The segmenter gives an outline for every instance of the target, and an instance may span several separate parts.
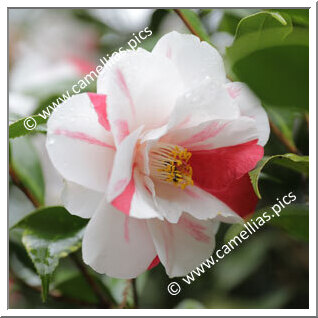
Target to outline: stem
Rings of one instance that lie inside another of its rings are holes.
[[[132,279],[132,289],[133,293],[134,305],[136,309],[137,307],[138,309],[139,305],[137,290],[136,283],[136,279],[134,279],[136,278]]]
[[[270,120],[269,121],[269,122],[271,130],[277,137],[285,146],[291,153],[299,154],[300,153],[298,149],[293,145],[290,142],[283,134],[275,124]]]
[[[131,283],[132,283],[131,279],[127,279],[129,280],[126,280],[126,284],[125,288],[123,292],[123,299],[118,308],[121,309],[125,308],[127,303],[127,299],[130,287],[131,287]]]
[[[269,119],[271,130],[285,146],[290,152],[297,154],[299,154],[299,152],[297,148],[289,142],[276,125]],[[194,29],[192,26],[183,14],[179,9],[174,9],[174,10],[178,15],[192,34],[196,35],[201,41],[204,41],[200,36]],[[228,75],[227,77],[232,81],[232,80]]]
[[[84,264],[81,262],[79,260],[75,254],[70,254],[71,257],[74,262],[78,268],[82,273],[84,277],[92,289],[94,293],[98,299],[102,308],[109,308],[113,307],[111,305],[104,296],[102,291],[100,287],[98,286],[93,278],[89,273],[86,268]]]
[[[39,208],[41,205],[29,190],[25,187],[16,174],[12,166],[9,166],[9,173],[11,177],[13,183],[25,194],[32,203],[33,204],[35,208]]]
[[[174,10],[184,23],[191,33],[195,35],[199,38],[202,42],[203,40],[200,36],[195,30],[189,22],[184,15],[180,10],[181,9],[174,9]]]

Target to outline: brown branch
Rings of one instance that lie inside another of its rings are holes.
[[[101,289],[87,270],[85,266],[77,257],[74,253],[69,255],[71,256],[71,257],[74,262],[79,270],[80,270],[87,282],[89,284],[93,291],[99,301],[102,308],[111,308],[113,307],[104,296],[104,295]]]
[[[270,120],[269,121],[269,122],[271,130],[284,145],[291,153],[299,154],[299,150],[288,140],[274,123]]]
[[[200,38],[201,41],[204,41],[192,26],[184,15],[180,10],[181,9],[174,9],[174,10],[178,15],[184,23],[191,33],[195,35],[199,38]]]
[[[25,194],[32,203],[33,204],[35,208],[39,208],[41,205],[31,192],[30,192],[28,188],[24,186],[24,185],[16,174],[12,166],[9,166],[9,173],[13,183]]]

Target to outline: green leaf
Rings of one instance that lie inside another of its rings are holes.
[[[43,125],[47,122],[48,118],[48,117],[45,119],[42,117],[38,115],[34,115],[32,116],[20,119],[13,123],[9,125],[9,138],[11,139],[22,136],[32,134],[39,132],[42,133],[46,131]],[[29,129],[25,128],[28,127]],[[35,127],[32,129],[30,128]]]
[[[294,23],[297,24],[305,26],[309,26],[309,9],[270,9],[269,11],[281,13],[285,13],[289,15]]]
[[[290,143],[293,147],[296,147],[293,134],[294,134],[294,129],[295,123],[297,118],[300,118],[304,115],[298,112],[293,112],[292,110],[285,108],[272,107],[265,105],[264,105],[268,115],[271,120],[279,129],[283,135]]]
[[[45,191],[44,180],[42,172],[41,165],[37,156],[37,152],[30,140],[26,135],[24,138],[20,138],[14,139],[10,141],[10,167],[11,171],[15,174],[19,181],[28,189],[38,202],[42,205],[44,204],[44,193]]]
[[[261,160],[260,160],[255,169],[249,172],[249,175],[255,192],[257,196],[261,199],[261,195],[258,186],[258,182],[260,174],[265,166],[270,162],[286,167],[301,173],[309,174],[309,156],[300,156],[292,153],[288,153],[283,155],[276,155],[269,157],[265,157]]]
[[[187,9],[177,9],[180,14],[182,15],[183,19],[187,21],[189,25],[191,25],[192,28],[201,39],[211,44],[209,35],[207,33],[200,20],[198,16],[193,10]]]
[[[75,251],[80,247],[84,229],[88,221],[81,218],[70,214],[65,208],[57,206],[55,207],[49,207],[37,210],[20,221],[14,228],[20,228],[24,229],[22,241],[42,281],[42,296],[44,301],[46,301],[49,289],[49,285],[51,277],[58,264],[61,257],[65,257],[70,253]]]
[[[233,79],[247,83],[250,87],[262,100],[266,104],[279,107],[286,107],[303,110],[307,110],[309,103],[309,37],[307,28],[293,26],[290,16],[286,14],[280,14],[276,12],[260,12],[242,19],[237,27],[235,39],[231,47],[227,48],[226,55],[226,62],[228,71]]]
[[[257,223],[257,218],[261,217],[268,224],[273,225],[282,229],[290,235],[295,238],[299,240],[308,241],[309,235],[309,210],[308,205],[304,204],[291,204],[284,207],[279,214],[279,217],[274,213],[270,206],[269,207],[256,211],[253,216],[248,219],[245,223],[249,222],[251,219]],[[236,236],[239,235],[242,230],[246,230],[244,224],[238,223],[230,226],[226,233],[223,240],[227,243]],[[267,221],[264,216],[265,211],[270,220]]]

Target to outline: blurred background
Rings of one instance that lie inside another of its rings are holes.
[[[140,47],[151,50],[160,37],[166,33],[174,30],[184,33],[190,33],[180,17],[172,10],[156,9],[9,9],[9,115],[10,123],[24,117],[38,113],[99,64],[99,58],[113,53],[121,47],[127,48],[127,42],[137,32],[148,26],[153,34],[141,43]],[[137,279],[137,290],[140,308],[308,308],[309,282],[308,245],[306,239],[293,236],[281,229],[271,226],[265,226],[189,286],[182,284],[182,293],[172,297],[166,290],[170,281],[161,264]],[[99,301],[71,256],[62,259],[53,276],[48,301],[43,304],[40,292],[41,282],[21,242],[21,232],[13,229],[10,233],[10,273],[9,278],[10,308],[100,308]],[[46,206],[61,205],[61,193],[63,181],[49,161],[45,147],[45,134],[39,133],[10,140],[10,155],[14,166],[41,186],[39,190]],[[280,166],[271,165],[261,173],[260,188],[263,198],[259,204],[259,208],[271,206],[279,198],[292,191],[297,195],[297,204],[308,204],[308,179],[302,174]],[[232,45],[237,26],[241,19],[261,10],[251,9],[195,9],[194,11],[201,22],[212,43],[222,55],[226,55],[226,48]],[[308,113],[295,108],[278,108],[264,103],[274,125],[294,149],[303,155],[308,155]],[[105,295],[120,307],[131,307],[133,302],[131,282],[99,275],[86,268]],[[21,190],[10,180],[9,221],[11,227],[35,208]],[[265,150],[267,155],[282,154],[290,151],[277,135],[272,133]],[[217,236],[218,245],[222,246],[229,225],[222,224]],[[306,27],[300,15],[289,12],[295,28]],[[309,76],[306,67],[299,70],[304,77]],[[87,90],[96,91],[96,82],[90,85]],[[74,256],[81,260],[80,250]]]

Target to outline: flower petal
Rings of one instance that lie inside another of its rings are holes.
[[[107,112],[106,95],[101,94],[89,93],[88,94],[88,95],[91,101],[98,116],[98,120],[101,125],[108,131],[110,131],[110,125],[108,119]]]
[[[183,90],[182,80],[172,62],[166,58],[152,54],[142,49],[123,53],[109,60],[110,66],[106,66],[98,78],[97,87],[98,94],[107,94],[108,111],[109,119],[112,131],[114,133],[116,144],[120,143],[120,136],[124,122],[130,133],[141,125],[145,125],[144,129],[158,127],[167,122],[170,114],[175,105],[176,100],[178,96]]]
[[[208,77],[219,83],[226,83],[226,76],[222,58],[216,49],[206,42],[200,42],[199,38],[193,35],[185,34],[181,34],[175,31],[173,31],[163,36],[157,43],[152,51],[154,54],[164,56],[170,59],[176,66],[186,87],[189,88],[195,86],[205,78]]]
[[[163,219],[163,216],[159,212],[154,200],[153,199],[152,190],[153,192],[152,185],[148,183],[151,182],[148,178],[144,176],[135,168],[134,172],[135,192],[131,202],[130,211],[129,215],[132,217],[145,219],[152,218],[156,218]]]
[[[103,197],[103,193],[88,189],[77,184],[72,182],[65,182],[62,194],[62,200],[66,209],[72,214],[79,216],[83,218],[91,218],[101,201]]]
[[[161,183],[156,183],[156,195],[155,200],[159,209],[159,213],[163,215],[165,219],[172,223],[177,223],[183,212],[185,212],[191,215],[195,218],[201,220],[213,219],[222,220],[223,222],[232,223],[240,222],[241,218],[236,213],[220,200],[214,196],[196,186],[189,186],[183,190],[172,185]]]
[[[257,145],[257,140],[233,146],[207,150],[192,151],[192,155],[189,162],[193,170],[192,178],[195,184],[209,192],[213,191],[220,191],[226,188],[235,180],[240,178],[254,168],[259,160],[263,157],[263,147]]]
[[[50,117],[47,125],[48,129],[46,146],[52,163],[64,178],[90,189],[102,192],[106,190],[108,175],[111,168],[115,150],[112,135],[103,128],[98,122],[98,117],[90,100],[86,93],[73,96],[57,108]]]
[[[119,145],[116,152],[114,160],[110,178],[109,183],[107,190],[107,198],[110,203],[123,192],[130,183],[129,189],[128,187],[127,191],[131,194],[131,199],[134,192],[134,187],[133,180],[131,184],[130,184],[132,177],[133,162],[135,151],[135,147],[142,129],[144,128],[140,127],[132,133],[123,140]],[[127,200],[126,196],[122,200]]]
[[[128,217],[108,204],[103,200],[101,204],[89,223],[84,234],[82,250],[84,262],[90,266],[99,273],[108,275],[112,277],[126,279],[135,278],[146,270],[156,256],[156,252],[147,225],[146,221]]]
[[[168,133],[160,139],[163,141],[179,145],[192,150],[204,150],[232,146],[248,142],[258,138],[258,132],[256,127],[255,120],[247,117],[241,117],[231,120],[211,120],[203,123],[197,126],[183,129],[179,129]]]
[[[260,145],[264,146],[268,140],[270,132],[269,122],[267,114],[263,107],[262,108],[261,102],[256,96],[249,88],[246,84],[238,82],[231,83],[227,83],[226,86],[230,96],[236,101],[240,109],[242,116],[247,116],[255,119],[258,132],[258,137]]]
[[[164,266],[169,277],[179,277],[187,274],[212,254],[215,246],[215,235],[218,228],[219,222],[214,222],[210,220],[204,221],[200,221],[195,219],[189,215],[184,214],[176,225],[166,221],[154,220],[148,220],[148,224],[160,261]]]
[[[214,191],[206,190],[223,202],[234,211],[239,215],[244,218],[250,214],[254,213],[256,206],[258,202],[258,199],[255,193],[250,179],[249,174],[246,174],[242,177],[232,182],[225,190],[221,191]]]

